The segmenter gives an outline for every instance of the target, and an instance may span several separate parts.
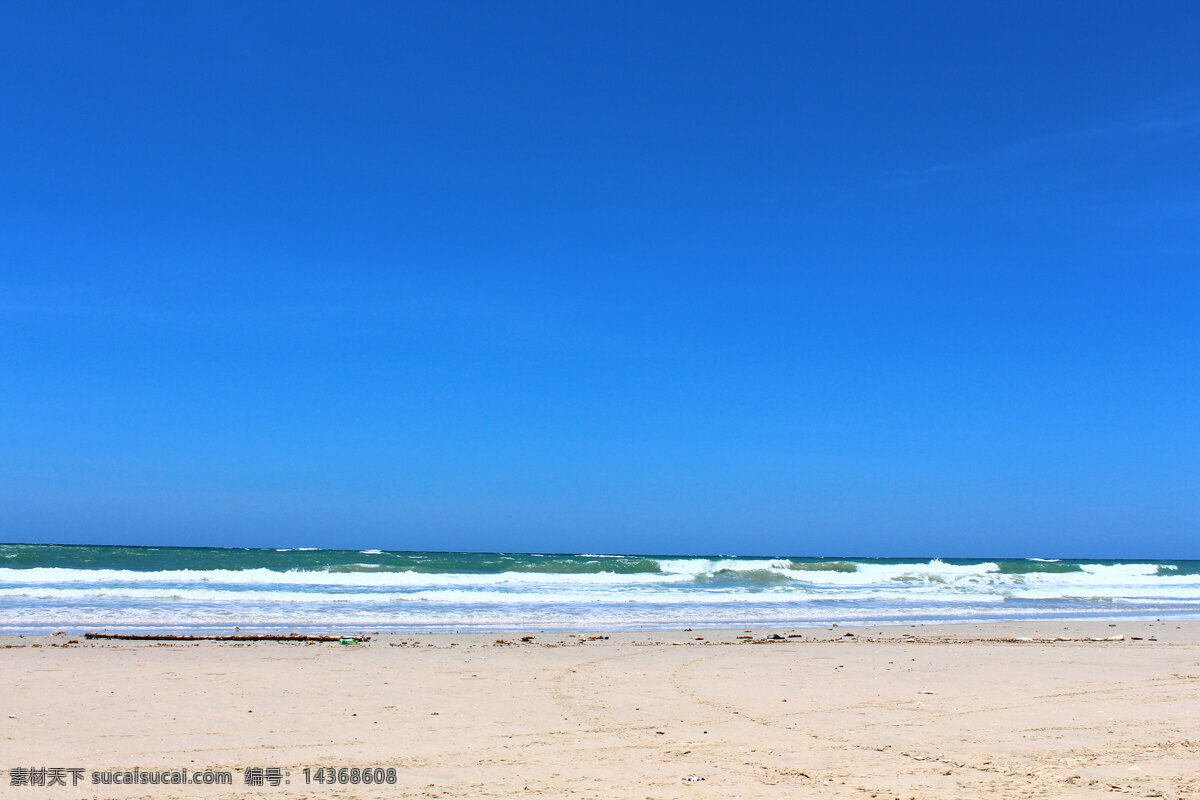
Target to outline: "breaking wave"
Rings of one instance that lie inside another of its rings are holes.
[[[1200,617],[1200,562],[1143,561],[853,559],[417,553],[372,550],[330,551],[297,549],[220,551],[161,548],[65,548],[0,545],[0,631],[36,630],[37,626],[194,629],[240,627],[248,629],[343,624],[350,620],[396,630],[449,628],[534,629],[551,626],[600,629],[676,625],[805,624],[839,621],[917,621],[1142,616]]]

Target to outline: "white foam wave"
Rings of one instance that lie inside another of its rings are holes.
[[[46,567],[23,569],[0,568],[0,586],[142,585],[165,584],[176,586],[204,585],[281,586],[347,588],[418,588],[459,587],[470,588],[535,586],[592,589],[673,585],[704,589],[703,582],[718,576],[753,584],[765,576],[777,576],[785,586],[801,590],[850,589],[899,589],[938,585],[966,594],[1016,593],[1036,588],[1044,596],[1073,597],[1087,591],[1114,596],[1142,596],[1145,591],[1159,592],[1200,586],[1200,574],[1165,573],[1155,563],[1083,564],[1078,571],[1054,572],[1003,573],[995,562],[961,565],[939,561],[900,563],[856,563],[851,571],[811,568],[782,559],[661,559],[658,572],[621,573],[605,571],[588,573],[510,572],[482,574],[381,571],[379,565],[363,563],[357,566],[367,571],[278,571],[261,568],[241,570],[167,570],[148,572],[125,570]]]
[[[534,606],[605,604],[694,605],[737,604],[741,605],[873,601],[962,604],[965,598],[952,592],[912,590],[884,594],[878,591],[834,591],[804,594],[778,588],[752,593],[731,589],[703,593],[674,589],[630,593],[622,591],[538,590],[513,591],[451,589],[431,589],[405,593],[214,589],[187,588],[166,586],[140,587],[133,586],[72,588],[35,586],[0,588],[0,598],[25,598],[43,600],[159,600],[233,604],[306,603],[347,603],[374,604],[403,602],[442,603],[450,605],[511,604]],[[1004,602],[1004,597],[982,595],[970,598],[969,602],[990,603]]]
[[[990,605],[1008,600],[1036,602],[1064,601],[1200,603],[1200,575],[1164,570],[1156,563],[1084,564],[1076,571],[1004,573],[997,563],[951,564],[939,561],[896,563],[848,563],[829,570],[828,564],[796,563],[783,559],[716,558],[712,559],[658,559],[660,573],[575,573],[509,572],[482,574],[378,571],[378,565],[360,564],[367,572],[248,570],[167,570],[151,572],[57,568],[0,569],[0,600],[19,604],[21,599],[78,603],[90,598],[98,602],[159,600],[217,604],[326,603],[371,605],[408,602],[468,606],[524,604],[542,610],[556,605],[617,604],[703,605],[740,603],[747,606],[836,602]]]
[[[384,572],[276,571],[260,568],[241,570],[169,570],[146,572],[127,570],[88,570],[49,567],[45,568],[17,569],[0,568],[0,584],[64,584],[77,583],[104,584],[108,583],[239,584],[338,586],[415,586],[438,585],[478,586],[513,584],[642,584],[691,581],[692,576],[649,573],[622,574],[608,572],[584,573],[507,572],[486,574],[399,572]]]

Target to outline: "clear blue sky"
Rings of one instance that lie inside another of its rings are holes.
[[[11,541],[692,553],[1200,557],[1200,8],[1194,3],[156,3],[6,3],[0,41],[0,539]]]

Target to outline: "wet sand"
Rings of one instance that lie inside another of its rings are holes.
[[[562,634],[376,636],[363,645],[277,643],[88,641],[74,636],[0,638],[0,798],[572,797],[601,798],[1038,798],[1143,797],[1200,798],[1200,622],[1162,622],[998,624],[924,627]],[[93,771],[138,769],[230,771],[230,786],[93,785]],[[394,767],[395,784],[305,784],[304,769]],[[12,785],[12,768],[84,768],[80,785],[44,789]],[[246,767],[279,768],[280,786],[246,786]]]

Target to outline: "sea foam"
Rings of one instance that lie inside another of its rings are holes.
[[[1200,617],[1200,565],[1195,562],[785,558],[409,553],[375,550],[347,551],[278,550],[196,551],[138,548],[48,548],[2,545],[6,566],[0,569],[0,630],[11,632],[98,627],[109,629],[271,630],[366,625],[388,630],[483,629],[506,630],[773,625],[1124,617]]]

